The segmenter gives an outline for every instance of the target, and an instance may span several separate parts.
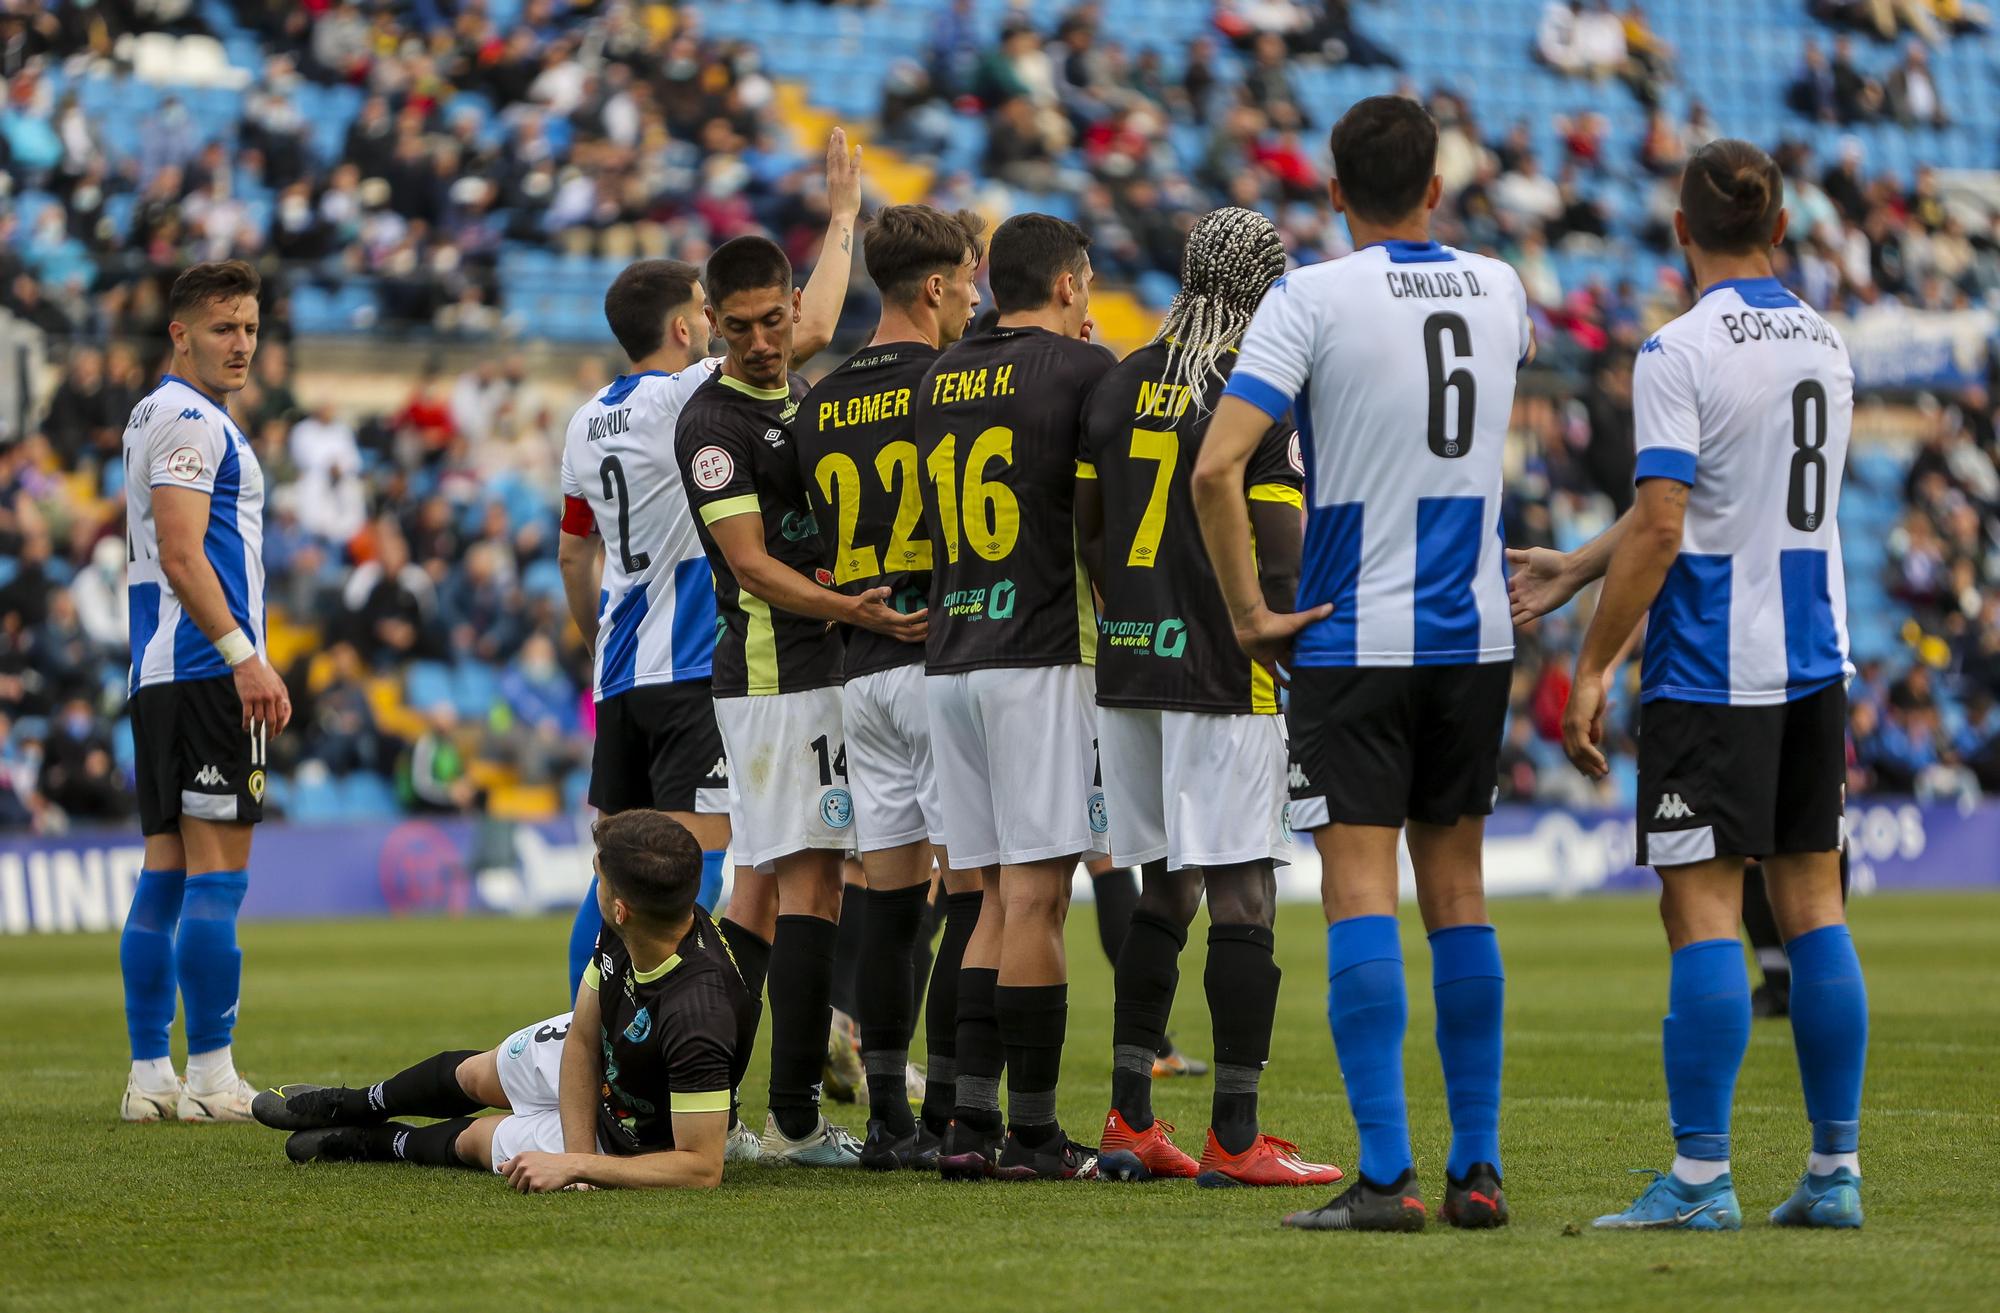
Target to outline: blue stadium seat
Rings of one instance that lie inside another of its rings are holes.
[[[392,783],[381,775],[365,771],[352,774],[335,782],[334,797],[339,819],[348,822],[365,822],[392,819],[401,813],[400,801]]]
[[[441,663],[430,661],[412,662],[405,673],[404,701],[419,712],[426,712],[440,705],[454,704],[453,688],[450,670]]]

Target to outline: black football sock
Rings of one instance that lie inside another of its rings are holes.
[[[920,1016],[934,962],[933,947],[945,918],[944,896],[940,888],[937,898],[928,898],[924,905],[924,915],[910,954],[912,967],[911,1017]]]
[[[1258,1135],[1258,1082],[1269,1057],[1270,1041],[1282,972],[1273,959],[1274,935],[1270,928],[1249,924],[1210,926],[1204,984],[1212,1019],[1216,1067],[1210,1124],[1222,1149],[1233,1154],[1246,1151]]]
[[[964,953],[977,921],[983,901],[980,890],[944,897],[945,928],[936,953],[925,1011],[927,1060],[926,1091],[922,1112],[923,1121],[934,1133],[942,1135],[951,1118],[960,1070],[958,1040],[960,986]]]
[[[473,1123],[474,1118],[463,1116],[420,1127],[394,1122],[363,1128],[352,1128],[342,1131],[342,1150],[352,1150],[351,1154],[339,1151],[327,1154],[329,1158],[352,1158],[359,1161],[402,1162],[435,1167],[463,1167],[475,1170],[484,1170],[460,1159],[456,1151],[457,1137]]]
[[[344,1089],[339,1092],[339,1109],[344,1124],[363,1124],[397,1116],[452,1117],[473,1113],[485,1106],[465,1093],[457,1077],[457,1070],[465,1060],[480,1055],[478,1050],[440,1052],[367,1089]]]
[[[763,996],[770,963],[771,945],[761,937],[739,924],[725,918],[718,923],[718,930],[730,955],[754,1002],[756,1023],[761,1023],[763,1011]],[[738,1102],[733,1097],[727,1127],[733,1131],[740,1122]],[[758,1024],[754,1024],[745,1042],[754,1046]]]
[[[901,1137],[914,1129],[915,1122],[908,1103],[906,1077],[909,1048],[915,1022],[911,949],[922,928],[929,887],[916,884],[899,890],[867,890],[861,956],[864,964],[858,979],[856,992],[871,1119],[882,1122],[890,1133]]]
[[[864,949],[868,890],[862,885],[842,884],[842,899],[834,950],[832,984],[830,998],[832,1006],[850,1017],[858,1017],[858,990],[859,968]]]
[[[1115,868],[1104,874],[1092,877],[1094,902],[1101,947],[1108,961],[1116,965],[1139,898],[1139,882],[1131,869]]]
[[[719,931],[751,996],[756,999],[762,1000],[771,960],[772,945],[761,937],[737,923],[726,918],[717,924]]]
[[[1006,1061],[995,1009],[998,971],[994,968],[964,968],[960,971],[957,994],[957,1075],[953,1119],[982,1131],[991,1132],[1001,1128],[999,1085]]]
[[[834,922],[807,915],[780,915],[776,919],[768,984],[770,998],[771,1062],[768,1105],[781,1132],[795,1140],[812,1133],[820,1118],[818,1092],[825,1062],[831,1019],[830,994],[837,930]]]
[[[1067,984],[995,988],[996,1011],[1005,1048],[1007,1066],[1009,1131],[1026,1144],[1039,1147],[1061,1132],[1055,1109],[1067,1015]]]
[[[1153,1125],[1151,1094],[1153,1061],[1165,1043],[1165,1029],[1178,983],[1178,959],[1187,939],[1185,926],[1142,907],[1133,913],[1115,971],[1113,1105],[1131,1128],[1142,1131]]]

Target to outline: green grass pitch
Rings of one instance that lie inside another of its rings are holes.
[[[1504,1232],[1459,1234],[1439,1225],[1417,1237],[1290,1233],[1276,1225],[1283,1209],[1321,1202],[1318,1191],[1203,1191],[1186,1184],[948,1185],[929,1178],[773,1169],[739,1170],[713,1195],[569,1194],[522,1198],[475,1174],[397,1167],[292,1167],[262,1127],[121,1126],[114,1118],[125,1058],[114,938],[105,935],[0,940],[0,1308],[467,1308],[931,1310],[1262,1307],[1896,1309],[1991,1308],[2000,1267],[2000,1215],[1989,1192],[1999,1169],[2000,898],[1901,895],[1863,899],[1853,909],[1875,1017],[1864,1116],[1867,1228],[1859,1234],[1781,1233],[1761,1220],[1799,1173],[1807,1137],[1786,1026],[1758,1023],[1738,1093],[1735,1172],[1749,1222],[1739,1236],[1591,1234],[1587,1222],[1637,1193],[1627,1168],[1666,1165],[1669,1156],[1658,1042],[1667,960],[1650,901],[1505,902],[1494,907],[1510,974],[1503,1142],[1515,1223]],[[565,925],[548,919],[250,925],[239,1056],[253,1081],[376,1079],[438,1049],[487,1045],[558,1007]],[[1286,906],[1278,927],[1285,982],[1263,1105],[1266,1128],[1352,1168],[1354,1144],[1324,1019],[1323,939],[1316,908]],[[1061,1115],[1079,1138],[1093,1139],[1108,1098],[1110,979],[1084,906],[1071,932],[1074,986]],[[1439,1194],[1447,1134],[1420,930],[1405,918],[1411,1021],[1407,1058],[1418,1163],[1428,1198]],[[1184,962],[1175,1034],[1194,1053],[1209,1052],[1198,928]],[[1205,1080],[1159,1086],[1157,1107],[1197,1152],[1208,1106]],[[750,1115],[761,1125],[762,1054],[746,1085]],[[860,1109],[834,1109],[859,1130]]]

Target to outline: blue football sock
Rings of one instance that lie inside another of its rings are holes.
[[[183,1002],[189,1055],[206,1053],[229,1046],[238,1009],[242,959],[236,936],[236,921],[248,886],[247,871],[235,870],[192,875],[185,882],[185,896],[175,954],[176,973]]]
[[[568,943],[568,959],[569,999],[574,1001],[581,985],[582,977],[594,954],[597,941],[603,926],[597,900],[597,881],[593,878],[576,913]]]
[[[1813,1128],[1813,1151],[1823,1154],[1852,1153],[1858,1151],[1858,1129],[1868,1029],[1868,1008],[1865,983],[1848,926],[1831,924],[1797,937],[1785,946],[1792,966],[1791,1019],[1807,1113]]]
[[[695,902],[706,912],[712,915],[717,907],[722,890],[726,850],[704,850],[702,854],[702,874]]]
[[[1395,1183],[1412,1164],[1401,1053],[1407,1024],[1407,999],[1396,917],[1380,915],[1348,918],[1334,923],[1328,928],[1329,1021],[1344,1082],[1360,1140],[1359,1172],[1370,1181],[1383,1186]]]
[[[1432,954],[1437,1043],[1445,1084],[1453,1136],[1446,1170],[1452,1177],[1462,1179],[1473,1165],[1484,1162],[1500,1169],[1499,1118],[1503,1040],[1504,973],[1495,930],[1491,925],[1462,925],[1433,932],[1429,937]]]
[[[141,870],[120,938],[120,958],[132,1060],[137,1062],[170,1057],[170,1032],[176,1009],[175,950],[174,936],[181,916],[186,879],[184,870]]]
[[[1742,944],[1734,938],[1693,942],[1674,952],[1671,961],[1670,1009],[1662,1024],[1663,1048],[1672,1127],[1679,1155],[1692,1160],[1719,1161],[1729,1159],[1732,1096],[1748,1043],[1751,1020],[1750,989]]]

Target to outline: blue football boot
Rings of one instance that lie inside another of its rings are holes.
[[[1860,1228],[1863,1223],[1859,1175],[1845,1166],[1825,1175],[1805,1174],[1791,1197],[1770,1213],[1770,1221],[1780,1226],[1852,1229]]]
[[[1600,1229],[1678,1229],[1716,1231],[1740,1231],[1743,1217],[1728,1173],[1705,1185],[1692,1185],[1665,1173],[1650,1170],[1653,1180],[1628,1210],[1595,1218],[1593,1226]]]

